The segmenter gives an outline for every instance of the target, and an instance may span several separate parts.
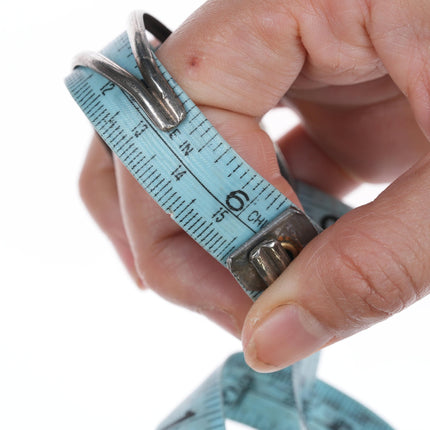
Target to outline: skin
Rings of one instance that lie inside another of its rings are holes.
[[[97,136],[93,138],[80,180],[81,195],[90,212],[112,241],[132,276],[141,287],[152,289],[165,298],[207,316],[243,340],[246,361],[257,371],[271,371],[284,367],[330,344],[375,324],[422,298],[430,290],[430,229],[428,221],[430,212],[430,145],[430,55],[430,3],[425,0],[213,0],[203,5],[162,45],[157,54],[168,70],[226,139],[250,165],[288,197],[298,203],[292,189],[280,175],[270,139],[258,126],[261,116],[280,104],[289,106],[299,113],[302,123],[279,141],[294,176],[340,198],[362,182],[391,182],[390,186],[375,201],[352,211],[312,241],[255,304],[243,293],[230,274],[196,244],[152,201],[114,156],[113,162]]]

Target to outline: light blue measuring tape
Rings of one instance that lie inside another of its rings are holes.
[[[347,206],[303,183],[296,184],[296,190],[309,217],[299,210],[282,194],[241,159],[213,127],[196,106],[171,77],[155,56],[146,38],[145,29],[149,30],[162,42],[171,32],[151,16],[137,12],[132,15],[128,32],[121,35],[100,53],[84,53],[76,58],[72,74],[65,79],[67,87],[98,133],[155,201],[195,240],[220,263],[229,268],[247,294],[254,300],[287,267],[290,262],[314,236],[348,210]],[[224,430],[226,417],[262,430],[292,429],[327,430],[387,430],[392,428],[363,406],[315,378],[318,354],[279,372],[271,374],[257,374],[246,365],[241,354],[233,356],[156,429],[161,430]]]

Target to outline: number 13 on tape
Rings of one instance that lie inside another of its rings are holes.
[[[171,32],[151,16],[137,12],[132,15],[127,33],[121,35],[100,53],[88,52],[76,57],[72,74],[66,80],[67,87],[98,133],[147,192],[187,233],[224,266],[228,267],[247,294],[254,300],[275,280],[308,242],[320,232],[320,227],[256,172],[230,147],[168,73],[155,56],[146,38],[145,30],[149,30],[162,42]],[[291,429],[384,430],[391,428],[365,408],[332,388],[315,379],[317,355],[273,375],[259,375],[247,367],[241,355],[232,356],[209,380],[160,426],[158,430],[185,429],[208,430],[223,429],[226,415],[262,430]],[[345,206],[303,184],[298,184],[298,191],[306,209],[324,219],[328,219],[326,212],[328,205],[338,217],[348,210]]]

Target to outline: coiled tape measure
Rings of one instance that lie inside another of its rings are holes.
[[[75,58],[73,73],[65,79],[68,89],[104,141],[157,203],[196,241],[215,258],[230,270],[247,294],[254,300],[277,278],[304,246],[326,226],[349,210],[346,205],[303,183],[295,183],[295,189],[308,215],[302,212],[235,153],[168,73],[156,57],[146,38],[146,29],[162,42],[171,32],[154,18],[141,12],[134,12],[131,17],[128,32],[120,36],[99,53],[84,53]],[[261,430],[301,429],[316,430],[387,430],[392,428],[363,406],[315,377],[318,355],[312,356],[284,370],[270,374],[258,374],[245,365],[242,353],[231,357],[194,393],[158,426],[157,430],[225,430],[225,419],[230,418]],[[288,175],[285,166],[278,154],[282,173]]]

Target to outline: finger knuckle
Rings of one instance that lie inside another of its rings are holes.
[[[159,292],[162,296],[162,287],[163,283],[159,281],[165,270],[162,266],[157,258],[154,258],[150,255],[140,253],[135,253],[135,264],[136,270],[139,276],[147,287],[153,290]]]
[[[92,194],[91,189],[91,184],[92,182],[90,178],[90,173],[85,165],[84,166],[81,171],[78,181],[78,186],[79,194],[84,203],[88,203],[91,199]]]
[[[135,265],[137,273],[145,285],[159,295],[170,301],[176,302],[181,301],[175,297],[181,295],[181,289],[177,287],[180,279],[175,279],[174,273],[178,273],[179,269],[176,262],[177,258],[172,258],[171,251],[165,242],[158,244],[153,244],[148,248],[135,251]]]
[[[342,311],[345,317],[355,323],[372,323],[384,319],[393,314],[399,312],[417,299],[417,288],[415,280],[410,271],[408,265],[404,263],[401,256],[397,250],[386,246],[374,237],[361,231],[353,231],[347,239],[331,244],[331,258],[330,265],[331,277],[333,284],[330,288],[332,299]]]

